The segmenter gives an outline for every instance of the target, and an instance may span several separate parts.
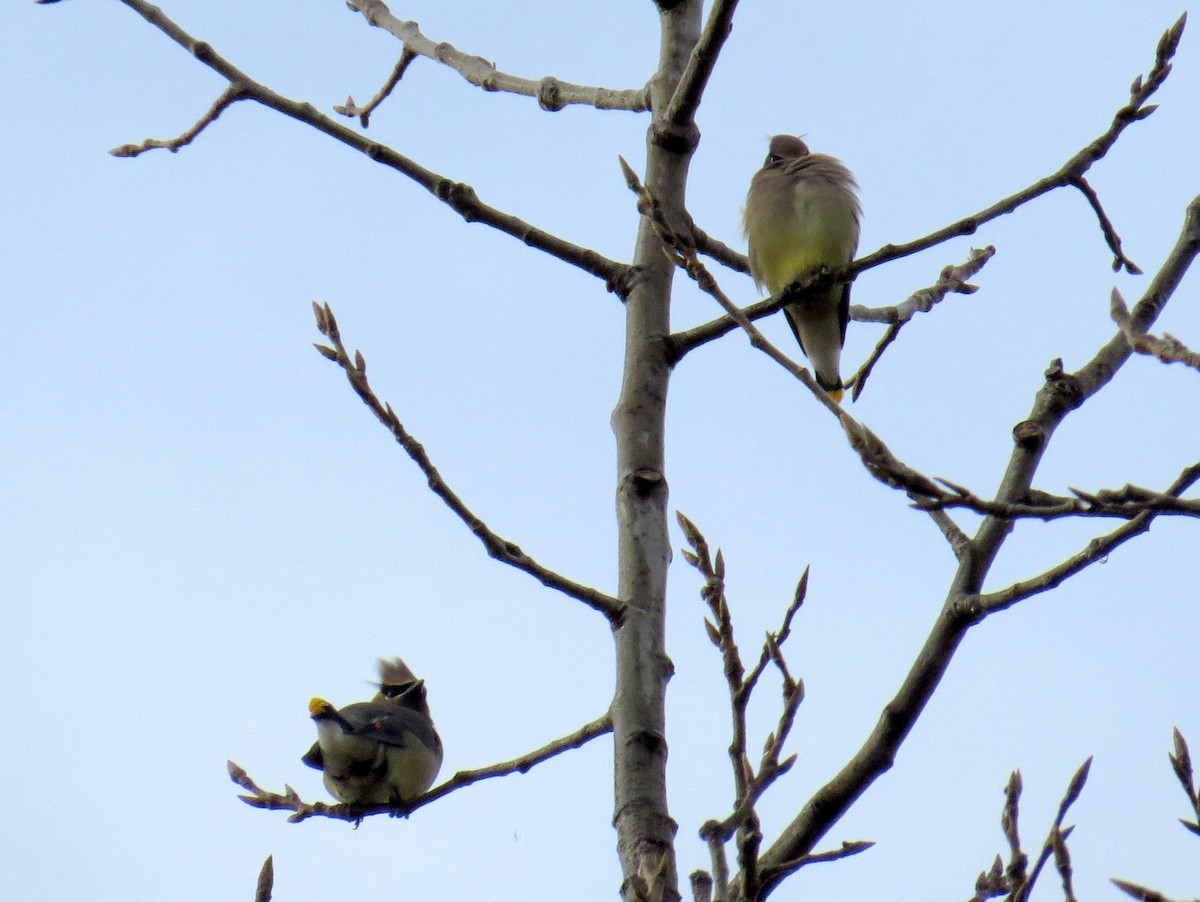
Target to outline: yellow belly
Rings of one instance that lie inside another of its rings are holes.
[[[819,215],[798,220],[793,218],[786,227],[773,229],[751,237],[753,256],[752,265],[757,278],[773,296],[789,284],[809,274],[813,269],[823,266],[832,268],[846,265],[852,257],[853,247],[849,248],[844,229],[826,227]]]

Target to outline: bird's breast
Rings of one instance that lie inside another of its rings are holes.
[[[856,207],[852,195],[835,188],[803,186],[774,191],[769,183],[752,192],[747,204],[745,222],[752,276],[773,295],[819,266],[834,267],[844,266],[852,260],[857,246],[859,230]]]

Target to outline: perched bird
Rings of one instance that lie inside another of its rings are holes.
[[[857,183],[845,164],[830,156],[811,152],[798,136],[779,135],[772,138],[764,165],[753,177],[744,210],[744,231],[748,240],[750,269],[757,286],[776,295],[790,284],[819,268],[842,268],[853,260],[858,245],[861,208],[856,195]],[[844,396],[839,366],[848,320],[850,283],[841,284],[819,291],[783,309],[802,350],[812,362],[817,383],[838,402]]]
[[[371,701],[351,704],[339,710],[323,699],[313,697],[308,708],[317,727],[318,739],[301,761],[324,772],[323,781],[328,791],[341,802],[356,804],[407,804],[430,788],[443,761],[443,746],[431,719],[423,680],[416,678],[400,658],[379,661],[380,689]]]

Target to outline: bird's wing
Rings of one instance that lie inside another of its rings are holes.
[[[387,745],[404,748],[413,746],[415,741],[429,747],[440,747],[440,742],[432,723],[428,718],[413,710],[388,703],[365,702],[353,704],[341,709],[340,713],[351,726],[350,735],[370,738]]]

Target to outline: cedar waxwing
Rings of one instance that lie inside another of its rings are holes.
[[[847,266],[853,259],[858,245],[861,208],[855,192],[858,186],[851,172],[839,160],[824,154],[813,154],[799,137],[787,135],[773,136],[764,165],[753,177],[744,211],[744,228],[749,248],[749,266],[757,286],[777,296],[785,287],[820,267],[837,268]],[[839,403],[844,393],[839,367],[848,319],[850,282],[807,296],[802,302],[788,305],[783,311],[803,351],[812,362],[817,383]]]
[[[318,731],[318,740],[302,758],[303,763],[323,771],[323,782],[329,792],[341,802],[356,804],[407,804],[431,787],[443,760],[442,744],[431,719],[423,680],[417,679],[401,659],[379,660],[380,690],[371,701],[351,704],[339,710],[323,699],[312,698],[309,709]]]

